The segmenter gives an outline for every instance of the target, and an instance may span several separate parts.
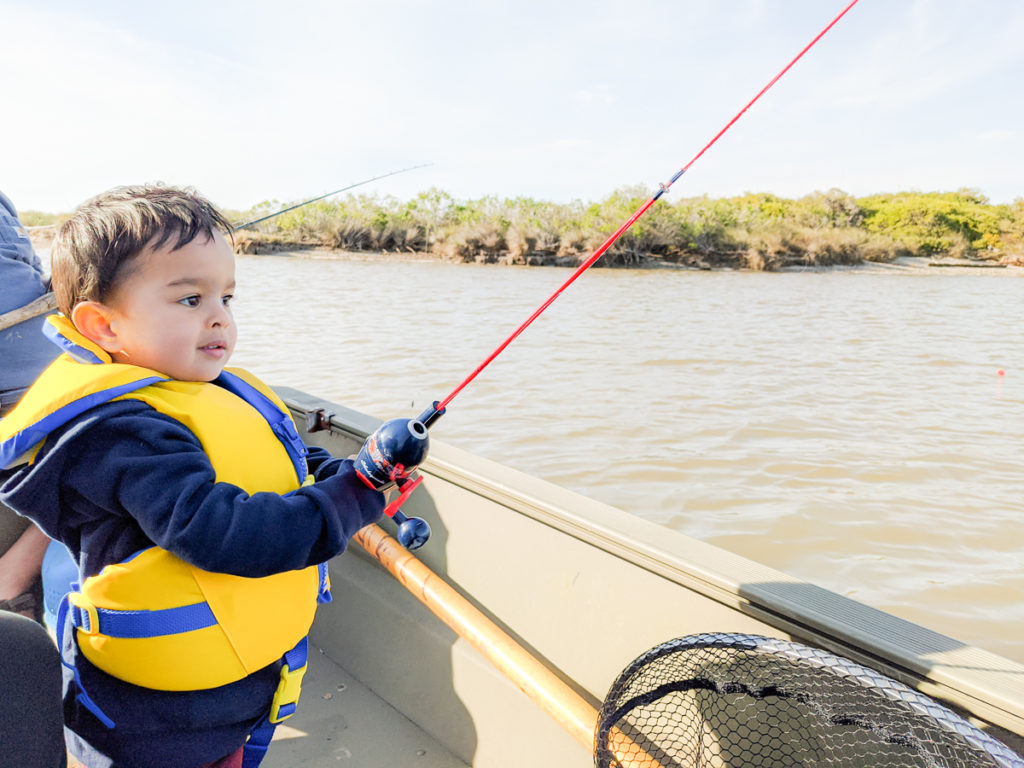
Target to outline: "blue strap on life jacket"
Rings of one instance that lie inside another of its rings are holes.
[[[252,730],[244,747],[242,768],[257,768],[267,753],[277,725],[295,713],[301,689],[301,683],[308,665],[308,636],[302,638],[296,646],[284,655],[279,684],[268,712]],[[76,700],[98,718],[107,729],[115,728],[115,724],[87,694],[76,667],[65,660],[63,653],[63,641],[70,602],[68,592],[58,610],[57,629],[61,642],[60,663],[72,671],[77,689]]]
[[[257,724],[251,732],[243,750],[242,768],[257,768],[267,753],[277,725],[295,712],[301,688],[301,682],[308,664],[308,637],[304,637],[292,650],[285,654],[281,671],[281,678],[269,711]]]
[[[153,376],[101,391],[92,393],[59,408],[15,435],[5,442],[0,444],[0,468],[12,468],[33,448],[53,432],[92,408],[110,401],[118,397],[166,379]]]
[[[240,377],[224,370],[213,382],[242,399],[257,410],[266,421],[277,438],[284,446],[292,462],[300,485],[305,482],[308,472],[305,458],[308,454],[308,450],[298,433],[290,416],[268,397]]]
[[[118,638],[147,638],[184,633],[207,628],[217,624],[217,620],[208,603],[204,602],[158,610],[118,610],[95,607],[85,601],[80,592],[75,591],[65,595],[66,607],[66,618],[76,628],[87,634],[98,634]],[[318,567],[318,585],[317,602],[322,604],[331,602],[332,598],[328,584],[328,563],[320,563]]]
[[[81,680],[79,672],[76,666],[67,662],[64,656],[65,633],[69,602],[69,596],[73,593],[68,593],[60,603],[57,616],[57,635],[59,646],[59,655],[61,664],[73,672],[74,682],[78,690],[76,697],[77,701],[99,719],[104,726],[109,729],[114,728],[115,724],[88,695]],[[78,584],[72,585],[77,590]]]
[[[77,598],[71,597],[67,615],[74,627],[87,634],[98,634],[118,638],[147,638],[184,633],[217,625],[216,617],[207,602],[156,610],[113,610],[84,605],[75,602]]]
[[[251,732],[243,750],[242,768],[257,768],[267,753],[277,725],[295,712],[301,689],[301,682],[308,664],[308,636],[302,639],[292,650],[285,654],[280,681],[269,711],[256,725]],[[333,599],[328,586],[328,563],[320,563],[317,568],[320,577],[318,603],[329,603]]]
[[[94,607],[85,603],[78,582],[74,582],[58,607],[56,632],[59,639],[61,664],[72,671],[77,689],[76,699],[110,730],[116,725],[90,697],[85,689],[76,666],[66,661],[63,654],[65,632],[68,625],[89,634],[100,634],[122,638],[141,638],[181,633],[206,628],[217,623],[212,611],[206,602],[174,608],[149,611],[121,611]],[[277,724],[295,712],[308,657],[308,637],[304,637],[295,647],[284,655],[280,682],[269,711],[253,730],[245,747],[243,768],[255,768],[265,755]],[[332,598],[328,583],[328,563],[319,563],[317,603],[330,603]]]
[[[109,362],[109,357],[105,360],[89,349],[64,335],[60,328],[52,323],[48,322],[43,324],[42,331],[43,335],[63,351],[79,362],[87,364],[103,364]]]

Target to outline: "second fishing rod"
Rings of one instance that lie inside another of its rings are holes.
[[[860,0],[852,0],[784,67],[684,165],[643,204],[550,295],[534,312],[443,399],[435,402],[415,419],[398,418],[385,422],[367,439],[355,460],[357,473],[368,486],[382,490],[397,488],[399,495],[385,507],[385,513],[398,524],[397,538],[406,549],[414,550],[426,543],[430,535],[429,525],[420,518],[408,518],[399,508],[422,480],[422,475],[413,477],[413,473],[426,456],[429,448],[429,429],[445,412],[450,402],[548,308],[560,295],[601,257],[621,235],[625,233],[713,145],[847,13]]]

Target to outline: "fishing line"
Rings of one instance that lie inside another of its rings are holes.
[[[282,214],[337,194],[371,183],[371,182],[417,169],[431,166],[434,163],[427,163],[397,170],[373,177],[344,187],[282,209],[262,217],[239,224],[233,224],[232,228],[236,231],[254,226]],[[43,225],[22,227],[27,230],[34,230],[56,228],[58,224],[47,224]]]
[[[780,79],[860,0],[853,0],[826,26],[735,115],[726,125],[665,183],[660,184],[657,192],[634,212],[605,242],[573,272],[567,280],[472,372],[450,393],[442,400],[435,403],[419,419],[428,427],[443,414],[448,404],[554,302],[561,294],[568,287],[597,261],[619,237],[623,234],[712,146]]]
[[[55,296],[50,292],[29,304],[6,313],[0,314],[0,331],[1,331],[32,318],[51,312],[57,308]],[[427,163],[397,170],[355,183],[342,188],[288,207],[254,220],[231,226],[236,231],[250,227],[292,210],[345,191],[385,178],[432,165],[432,163]],[[32,227],[24,227],[29,230],[55,228],[57,224],[48,224]]]
[[[432,163],[427,163],[397,170],[367,179],[285,208],[257,219],[233,226],[236,231],[250,227],[287,212],[340,193],[385,178],[432,165]]]

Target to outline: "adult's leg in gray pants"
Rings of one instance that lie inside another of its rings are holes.
[[[61,692],[61,667],[56,646],[45,630],[34,621],[10,612],[0,611],[0,688],[4,695],[4,703],[0,710],[0,743],[3,747],[2,764],[25,768],[64,768],[66,763]]]

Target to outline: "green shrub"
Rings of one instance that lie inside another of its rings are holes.
[[[937,193],[905,192],[856,198],[836,188],[791,200],[767,193],[751,193],[731,198],[662,198],[606,251],[599,265],[635,265],[654,260],[705,267],[718,266],[775,270],[792,265],[826,265],[889,261],[907,255],[945,255],[1024,262],[1024,200],[997,207],[973,190]],[[555,203],[524,197],[459,200],[434,187],[406,201],[374,195],[356,195],[310,204],[261,223],[251,237],[348,249],[428,252],[449,260],[531,264],[579,264],[604,243],[651,195],[650,189],[624,186],[598,202]],[[268,200],[233,220],[250,220],[287,206]]]
[[[864,225],[868,232],[887,236],[923,254],[948,254],[967,257],[973,256],[980,252],[998,254],[1003,248],[1000,232],[1000,217],[996,206],[991,206],[984,197],[970,189],[950,193],[902,193],[894,195],[877,195],[859,200],[865,214]]]

